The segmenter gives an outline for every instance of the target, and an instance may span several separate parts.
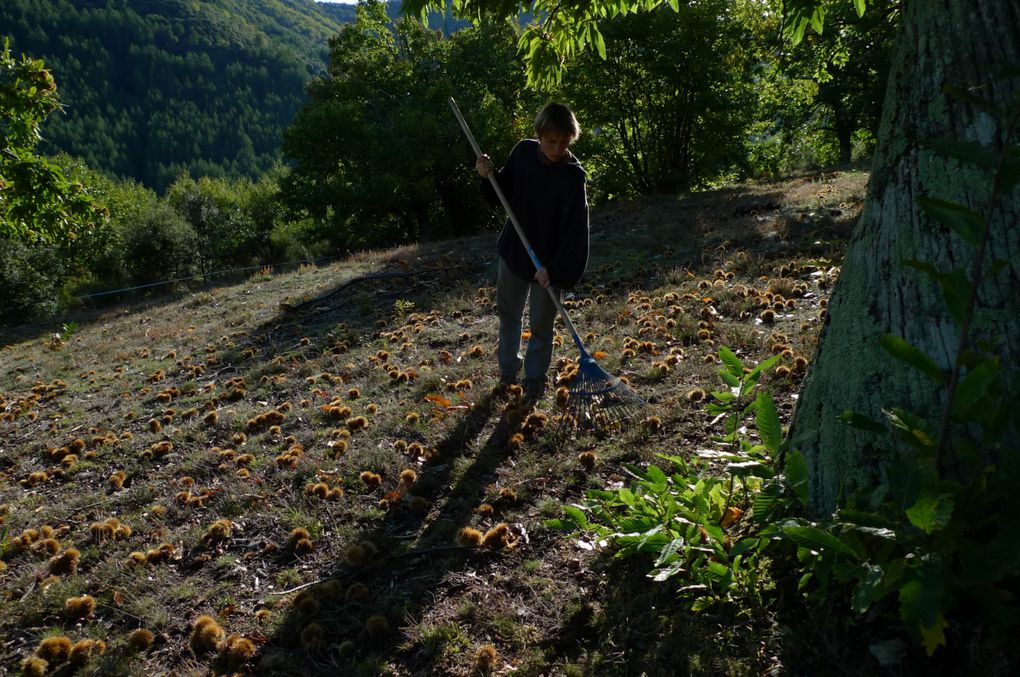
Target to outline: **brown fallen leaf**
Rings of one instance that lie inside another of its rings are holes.
[[[743,513],[743,510],[731,506],[726,509],[721,520],[721,526],[725,528],[730,526],[738,520],[739,520]]]

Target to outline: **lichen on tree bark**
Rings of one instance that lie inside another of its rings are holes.
[[[903,260],[924,260],[944,271],[961,266],[969,271],[975,251],[958,236],[920,213],[916,198],[928,196],[957,202],[987,214],[992,181],[977,172],[941,156],[924,144],[927,139],[949,138],[982,143],[998,153],[1002,144],[1002,128],[991,116],[945,94],[945,84],[963,88],[1002,105],[1020,95],[1020,78],[995,79],[996,67],[1020,63],[1020,4],[1003,0],[904,0],[902,28],[896,59],[892,66],[865,209],[854,235],[829,306],[829,318],[813,368],[806,381],[791,431],[793,448],[806,454],[811,478],[811,508],[818,513],[830,512],[842,498],[878,484],[883,473],[878,445],[888,441],[841,423],[838,418],[847,408],[881,421],[883,408],[904,407],[932,421],[935,435],[944,395],[921,374],[892,359],[878,344],[885,332],[898,335],[927,353],[948,371],[959,345],[959,326],[952,320],[939,291],[921,272],[903,265]],[[1020,189],[1004,196],[991,219],[990,258],[1010,262],[1001,272],[987,277],[981,285],[975,337],[996,340],[1004,369],[1014,372],[1020,345]]]

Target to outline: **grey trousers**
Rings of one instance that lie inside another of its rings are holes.
[[[503,259],[499,258],[496,293],[497,312],[500,323],[498,339],[497,356],[502,382],[514,382],[523,364],[525,381],[544,384],[551,361],[553,347],[554,323],[557,313],[556,307],[546,289],[536,282],[518,276],[509,269]],[[530,337],[525,355],[520,353],[524,309],[530,295],[529,319]],[[554,288],[558,299],[560,291]]]

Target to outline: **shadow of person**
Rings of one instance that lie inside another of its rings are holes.
[[[380,669],[398,653],[404,665],[414,665],[414,674],[434,674],[441,653],[403,648],[395,624],[412,625],[426,613],[440,584],[452,574],[481,567],[499,557],[499,550],[508,543],[505,539],[488,548],[458,543],[457,534],[472,516],[501,467],[513,452],[508,440],[526,414],[514,397],[507,398],[494,391],[482,396],[434,448],[434,454],[405,494],[388,496],[391,500],[386,517],[354,538],[346,549],[344,560],[321,572],[316,581],[285,592],[295,594],[274,634],[267,639],[259,674],[343,674]],[[414,508],[425,500],[431,508],[425,512]]]

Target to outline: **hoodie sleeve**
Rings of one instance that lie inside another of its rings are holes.
[[[512,200],[516,159],[518,153],[519,143],[511,152],[506,164],[496,172],[496,178],[499,185],[508,202]],[[497,207],[502,206],[489,178],[480,178],[480,188],[483,196],[490,205]]]
[[[575,185],[572,189],[563,214],[562,229],[556,252],[547,267],[554,285],[563,289],[573,288],[580,280],[586,269],[589,252],[589,212],[587,203],[584,173],[580,171]]]

